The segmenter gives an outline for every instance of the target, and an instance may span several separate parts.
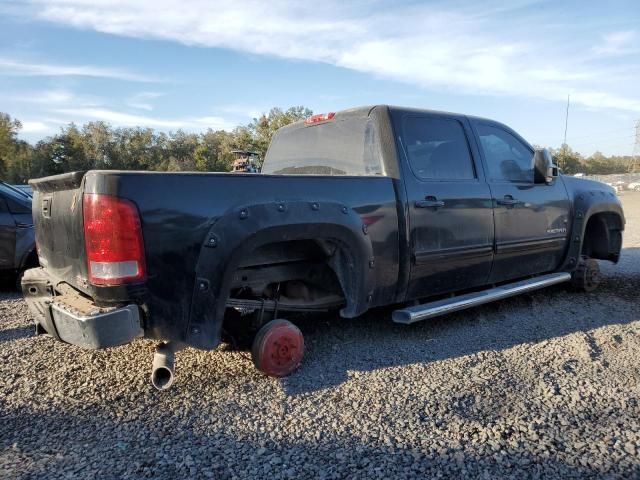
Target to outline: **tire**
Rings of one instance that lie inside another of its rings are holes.
[[[301,331],[289,321],[281,319],[276,319],[265,324],[258,332],[253,342],[252,349],[252,359],[256,368],[267,376],[280,377],[287,376],[299,367],[304,354],[304,339]]]
[[[586,258],[581,260],[576,269],[573,273],[571,283],[572,287],[575,291],[588,292],[593,292],[599,286],[601,278],[599,266],[597,260]]]
[[[640,185],[636,186],[634,188],[635,193],[636,192],[640,192]]]

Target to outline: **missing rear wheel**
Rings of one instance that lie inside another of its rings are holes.
[[[267,323],[260,329],[253,342],[252,351],[252,359],[257,369],[268,376],[283,377],[288,375],[298,368],[304,355],[304,341],[302,333],[297,327],[287,320],[278,319]]]

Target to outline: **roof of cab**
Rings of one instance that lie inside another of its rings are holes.
[[[388,108],[391,110],[398,110],[419,113],[426,113],[447,116],[464,116],[471,119],[493,122],[494,123],[500,123],[493,120],[481,117],[472,116],[458,113],[418,108],[397,106],[383,104],[373,105],[362,106],[336,111],[332,120],[341,119],[359,117],[368,117],[375,108]],[[280,130],[292,130],[322,124],[326,122],[320,122],[312,124],[306,124],[304,118],[281,128]],[[327,123],[331,120],[326,120]]]

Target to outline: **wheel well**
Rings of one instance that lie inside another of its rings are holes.
[[[303,301],[310,301],[329,295],[339,295],[344,297],[343,289],[338,275],[333,269],[331,260],[339,253],[339,245],[329,240],[317,239],[293,240],[269,243],[256,248],[244,257],[234,275],[232,283],[231,297],[240,296],[259,298],[273,298],[278,295],[283,295],[291,299]]]
[[[257,328],[265,322],[276,317],[278,311],[288,311],[287,316],[302,312],[324,311],[328,308],[338,308],[346,302],[341,283],[332,266],[340,253],[340,249],[332,241],[316,240],[294,240],[269,243],[256,248],[243,258],[233,276],[229,300],[234,302],[234,307],[227,308],[223,322],[223,336],[233,343],[246,341]]]
[[[589,219],[585,229],[584,238],[581,254],[588,257],[613,261],[618,261],[622,243],[622,221],[618,214],[608,212],[593,214]]]

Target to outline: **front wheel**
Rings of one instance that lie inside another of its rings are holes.
[[[293,372],[301,363],[304,353],[304,339],[301,331],[289,321],[281,319],[276,319],[265,324],[258,332],[253,342],[252,349],[252,359],[257,369],[268,376],[283,377]]]
[[[601,278],[598,262],[593,259],[587,258],[581,260],[578,266],[572,275],[571,285],[575,290],[585,292],[593,292],[598,286],[600,284]]]

